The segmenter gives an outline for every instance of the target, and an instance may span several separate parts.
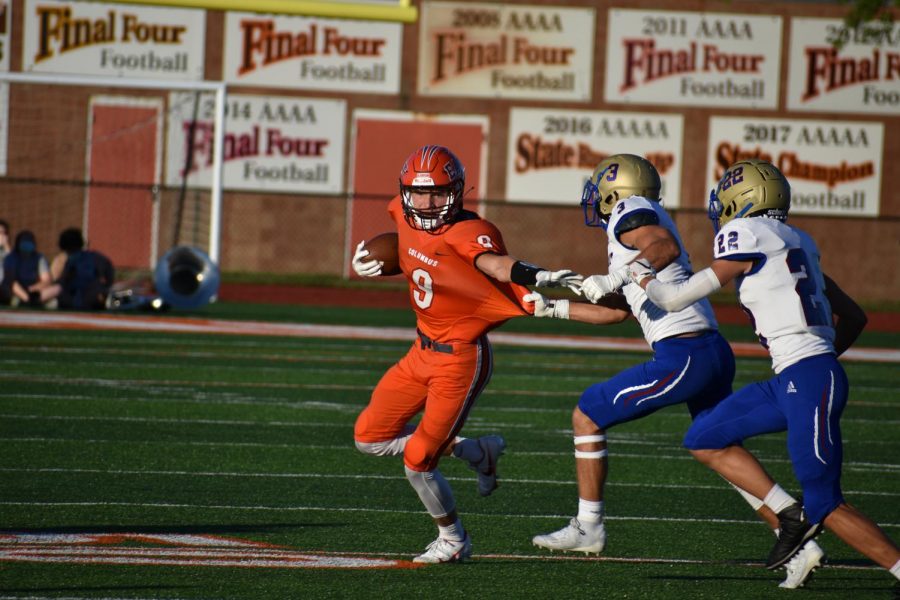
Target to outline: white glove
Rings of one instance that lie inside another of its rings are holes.
[[[582,295],[588,300],[593,303],[597,303],[602,297],[616,292],[624,285],[629,282],[629,272],[627,268],[622,268],[605,275],[596,275],[585,278],[582,285]]]
[[[369,251],[364,249],[365,241],[361,241],[356,248],[351,264],[356,274],[362,277],[374,277],[382,274],[383,261],[373,260],[363,262],[364,258],[369,255]]]
[[[524,302],[534,303],[534,316],[539,318],[548,317],[560,319],[569,319],[569,300],[565,299],[550,299],[537,292],[533,292],[523,297]]]
[[[583,276],[570,270],[565,269],[557,271],[541,270],[536,275],[536,287],[566,287],[577,294],[581,294],[581,288]]]
[[[646,259],[639,259],[627,264],[628,274],[632,282],[636,283],[638,286],[646,277],[654,277],[657,273]]]

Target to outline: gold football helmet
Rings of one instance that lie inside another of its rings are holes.
[[[610,218],[613,208],[620,200],[636,195],[659,201],[661,182],[656,168],[645,158],[631,154],[616,154],[608,157],[598,164],[589,180],[585,183],[581,202],[585,215],[585,225],[605,228]]]
[[[790,185],[784,176],[774,165],[761,159],[751,158],[734,163],[726,170],[715,189],[710,192],[709,215],[716,231],[734,218],[764,216],[782,221],[786,220],[790,206]]]

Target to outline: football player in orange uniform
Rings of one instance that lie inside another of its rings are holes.
[[[471,542],[458,517],[451,488],[436,466],[444,454],[466,460],[478,474],[478,493],[487,497],[497,486],[496,465],[505,448],[505,440],[496,434],[475,439],[458,437],[469,413],[492,374],[492,352],[486,334],[510,318],[533,313],[532,305],[522,299],[531,292],[526,286],[566,286],[578,292],[582,276],[566,270],[552,272],[507,256],[500,232],[494,225],[462,207],[466,172],[457,157],[447,147],[427,145],[407,157],[400,174],[400,194],[391,201],[387,210],[397,225],[400,267],[408,281],[412,305],[417,317],[417,339],[406,355],[386,372],[374,390],[369,403],[356,420],[354,436],[356,445],[361,452],[376,455],[403,455],[406,476],[439,528],[439,535],[414,562],[439,563],[460,561],[472,555]],[[369,258],[361,242],[351,262],[356,273],[366,277],[380,276],[383,263]],[[417,427],[408,423],[419,412],[423,414]]]

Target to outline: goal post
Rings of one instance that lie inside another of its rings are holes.
[[[116,265],[140,270],[155,268],[158,258],[176,244],[198,245],[215,263],[220,259],[226,84],[219,82],[148,79],[0,72],[0,128],[8,136],[5,172],[0,173],[0,215],[12,222],[14,231],[29,228],[39,231],[39,248],[46,256],[55,253],[56,237],[62,228],[80,224],[92,246],[110,255]],[[187,93],[212,101],[211,122],[203,123],[209,142],[207,176],[201,180],[190,177],[194,138],[185,135],[182,149],[167,143],[168,128],[184,126],[174,121],[185,117],[172,104]],[[184,219],[186,196],[194,193],[194,208]],[[160,204],[167,208],[161,219]]]

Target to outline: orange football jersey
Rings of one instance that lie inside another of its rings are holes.
[[[474,263],[477,257],[488,252],[500,255],[507,254],[500,232],[494,225],[471,212],[464,211],[460,220],[437,235],[411,228],[404,218],[400,197],[396,196],[389,205],[388,211],[397,225],[401,269],[409,283],[412,306],[417,315],[417,326],[422,332],[435,341],[446,343],[471,342],[510,318],[530,314],[533,308],[521,299],[531,291],[522,285],[500,282],[479,271]]]

